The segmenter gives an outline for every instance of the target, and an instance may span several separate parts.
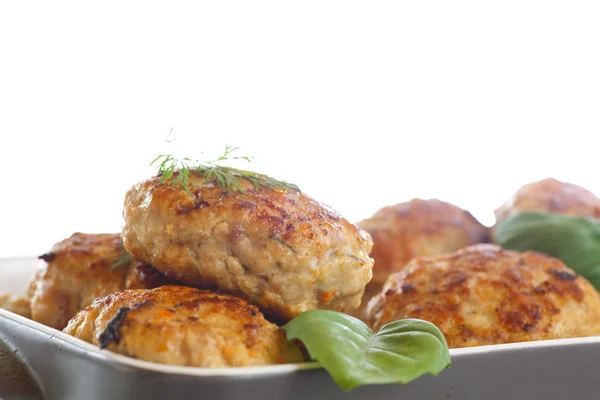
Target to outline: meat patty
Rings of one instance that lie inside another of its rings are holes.
[[[125,290],[94,301],[92,305],[77,314],[69,323],[64,332],[99,346],[121,354],[143,360],[166,364],[205,367],[237,367],[276,364],[303,361],[300,350],[288,342],[282,329],[267,321],[256,307],[236,297],[183,286],[165,286],[151,290]]]
[[[497,223],[510,217],[518,213],[526,211],[535,211],[587,217],[600,218],[600,199],[590,191],[577,185],[560,181],[552,178],[551,178],[527,184],[522,187],[508,200],[500,207],[495,212]]]
[[[390,274],[400,270],[410,259],[420,256],[433,256],[451,252],[472,244],[483,243],[489,240],[488,229],[484,226],[467,211],[448,203],[435,199],[426,200],[414,199],[408,202],[382,208],[376,212],[373,216],[358,223],[360,227],[368,232],[372,237],[374,244],[371,256],[375,262],[373,269],[373,279],[369,284],[380,287],[385,282]]]
[[[295,190],[257,190],[250,181],[242,180],[242,192],[225,189],[213,181],[207,183],[203,176],[191,173],[189,178],[191,195],[185,192],[181,186],[161,181],[161,177],[153,177],[134,186],[126,195],[124,212],[125,224],[123,234],[125,247],[136,259],[150,264],[171,278],[193,286],[217,289],[238,296],[259,306],[272,317],[285,321],[304,311],[320,308],[348,311],[358,307],[366,284],[371,279],[373,260],[368,256],[373,243],[369,235],[328,207]]]
[[[53,246],[50,252],[40,256],[40,265],[29,285],[29,294],[31,301],[31,319],[57,329],[62,329],[77,312],[91,304],[94,299],[120,290],[134,288],[153,288],[168,283],[168,279],[153,268],[133,260],[129,257],[124,249],[120,234],[93,234],[75,233],[71,237],[60,242]]]
[[[0,308],[9,311],[27,318],[30,318],[30,300],[24,297],[12,296],[8,294],[4,294],[0,293]]]
[[[424,200],[415,198],[410,201],[382,208],[371,217],[358,223],[360,227],[368,232],[372,237],[374,244],[371,256],[375,262],[373,269],[373,278],[366,291],[360,308],[352,314],[362,320],[369,300],[372,296],[380,291],[383,284],[391,273],[399,271],[411,259],[418,256],[433,256],[451,252],[470,245],[489,241],[489,235],[488,228],[483,225],[467,211],[454,205],[435,199]]]
[[[550,339],[592,336],[600,334],[600,295],[589,282],[564,265],[561,261],[539,253],[531,252],[520,253],[506,250],[496,246],[483,244],[471,246],[447,255],[417,258],[408,263],[403,270],[390,276],[381,293],[371,300],[368,311],[370,324],[377,330],[387,323],[404,318],[417,318],[430,321],[439,327],[445,336],[449,346],[453,348]]]

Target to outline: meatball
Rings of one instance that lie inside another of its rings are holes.
[[[278,326],[266,320],[256,307],[236,297],[188,287],[169,285],[150,290],[125,290],[94,301],[92,305],[77,314],[69,323],[64,332],[99,346],[121,354],[143,360],[167,364],[204,367],[237,367],[299,362],[303,360],[300,350],[287,341],[285,334]]]
[[[370,285],[380,288],[391,273],[398,271],[411,259],[418,256],[434,256],[454,251],[470,245],[489,241],[488,229],[476,220],[469,212],[451,204],[435,199],[426,200],[414,199],[408,202],[382,208],[371,217],[358,223],[360,227],[368,232],[372,237],[374,244],[371,256],[375,262],[373,269],[373,278]]]
[[[507,201],[495,211],[496,221],[500,222],[520,212],[531,211],[535,211],[580,216],[596,218],[600,218],[600,199],[591,192],[584,188],[574,184],[562,182],[552,178],[551,178],[527,184],[522,187]]]
[[[467,211],[454,205],[435,199],[430,200],[414,199],[413,200],[380,209],[370,218],[362,221],[357,224],[369,233],[373,239],[373,250],[370,255],[375,261],[373,268],[373,279],[369,284],[381,287],[391,273],[398,271],[413,257],[432,256],[451,252],[472,244],[488,242],[488,229],[480,223]]]
[[[558,260],[536,252],[521,253],[505,250],[494,245],[482,244],[467,247],[453,253],[434,257],[417,258],[408,263],[403,270],[390,276],[381,293],[372,299],[368,308],[369,323],[377,330],[387,323],[404,318],[417,318],[431,321],[443,332],[450,347],[454,348],[549,339],[591,336],[600,334],[600,295],[588,281],[578,275]]]
[[[94,299],[120,290],[132,288],[152,288],[168,283],[168,279],[150,266],[132,260],[125,251],[119,234],[93,234],[75,233],[71,237],[56,244],[49,253],[40,256],[40,265],[29,285],[29,294],[31,301],[31,319],[57,329],[62,329],[77,312],[91,304]]]
[[[451,252],[470,245],[489,241],[489,229],[483,225],[467,211],[454,205],[435,199],[426,200],[415,198],[410,201],[382,208],[376,212],[373,216],[358,223],[360,227],[367,231],[372,237],[374,244],[371,256],[374,260],[373,277],[366,290],[362,300],[361,307],[351,314],[357,318],[364,319],[368,301],[381,290],[383,284],[391,273],[399,271],[411,259],[418,256],[433,256]]]
[[[0,308],[14,313],[22,316],[28,318],[30,317],[30,300],[24,297],[12,296],[8,294],[0,294]]]
[[[126,195],[124,213],[125,223],[123,234],[125,247],[136,259],[151,264],[169,277],[190,285],[205,288],[214,288],[238,296],[259,306],[269,315],[283,322],[305,311],[320,308],[348,311],[358,307],[366,284],[371,279],[373,260],[368,256],[373,243],[369,235],[331,209],[296,190],[285,191],[255,188],[251,182],[242,179],[240,191],[233,189],[229,190],[212,181],[207,182],[201,174],[190,173],[188,194],[181,186],[165,182],[158,176],[135,185]]]

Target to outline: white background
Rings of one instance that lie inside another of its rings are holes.
[[[120,230],[123,195],[132,184],[153,174],[147,163],[162,150],[169,130],[175,126],[180,154],[196,158],[202,150],[212,155],[228,142],[257,157],[251,168],[297,183],[302,189],[354,221],[369,216],[378,208],[417,197],[437,197],[466,208],[487,225],[494,222],[493,211],[523,183],[550,176],[578,183],[600,193],[597,137],[600,126],[600,6],[598,2],[456,1],[379,2],[375,1],[278,1],[152,2],[113,2],[3,1],[0,6],[0,256],[39,254],[74,231],[109,232]]]

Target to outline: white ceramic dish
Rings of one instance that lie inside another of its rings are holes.
[[[313,363],[263,367],[210,369],[168,366],[141,361],[108,352],[52,329],[0,309],[0,396],[3,400],[22,399],[72,400],[121,399],[290,399],[404,399],[417,400],[478,399],[485,400],[508,399],[580,400],[600,398],[600,337],[524,343],[451,350],[452,366],[437,377],[425,376],[407,385],[368,386],[346,393],[337,387],[326,372]],[[7,291],[17,294],[22,293],[36,265],[36,259],[0,259],[0,291]]]

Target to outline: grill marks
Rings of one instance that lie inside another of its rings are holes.
[[[245,213],[249,217],[267,226],[271,235],[281,240],[282,244],[287,245],[293,252],[295,249],[288,244],[298,234],[312,239],[316,232],[318,228],[322,234],[327,235],[331,229],[336,230],[335,226],[342,218],[332,209],[309,198],[304,200],[312,206],[301,212],[296,211],[298,200],[292,196],[284,193],[280,194],[274,192],[269,196],[265,196],[262,191],[250,188],[243,194],[236,193],[234,197],[229,191],[211,187],[196,191],[194,199],[178,205],[175,211],[176,215],[185,215],[197,210],[208,208],[215,210],[226,206],[225,202],[232,202],[228,207]]]
[[[111,321],[107,325],[104,331],[100,334],[99,339],[99,345],[102,350],[108,346],[113,343],[120,343],[120,336],[119,332],[120,328],[131,309],[128,307],[121,307]]]
[[[211,207],[213,204],[207,201],[202,199],[199,199],[194,201],[191,205],[179,205],[175,212],[178,215],[188,214],[195,210]]]
[[[571,281],[575,280],[578,276],[577,274],[570,273],[567,271],[562,271],[554,269],[549,269],[549,272],[559,279],[562,280],[567,281]]]
[[[38,259],[40,259],[46,262],[50,262],[54,259],[56,255],[54,253],[50,252],[49,252],[39,256]]]
[[[270,235],[269,238],[273,240],[274,240],[282,245],[287,248],[294,253],[295,253],[299,252],[293,247],[287,243],[285,241],[274,235]]]
[[[255,203],[251,201],[247,200],[239,200],[241,201],[237,201],[233,206],[234,208],[246,210],[253,210],[257,207]]]
[[[133,303],[132,308],[132,309],[136,310],[142,308],[153,306],[154,304],[155,303],[150,300],[144,300],[144,301]]]
[[[407,281],[401,285],[402,293],[409,293],[415,290],[415,285],[412,283]]]

